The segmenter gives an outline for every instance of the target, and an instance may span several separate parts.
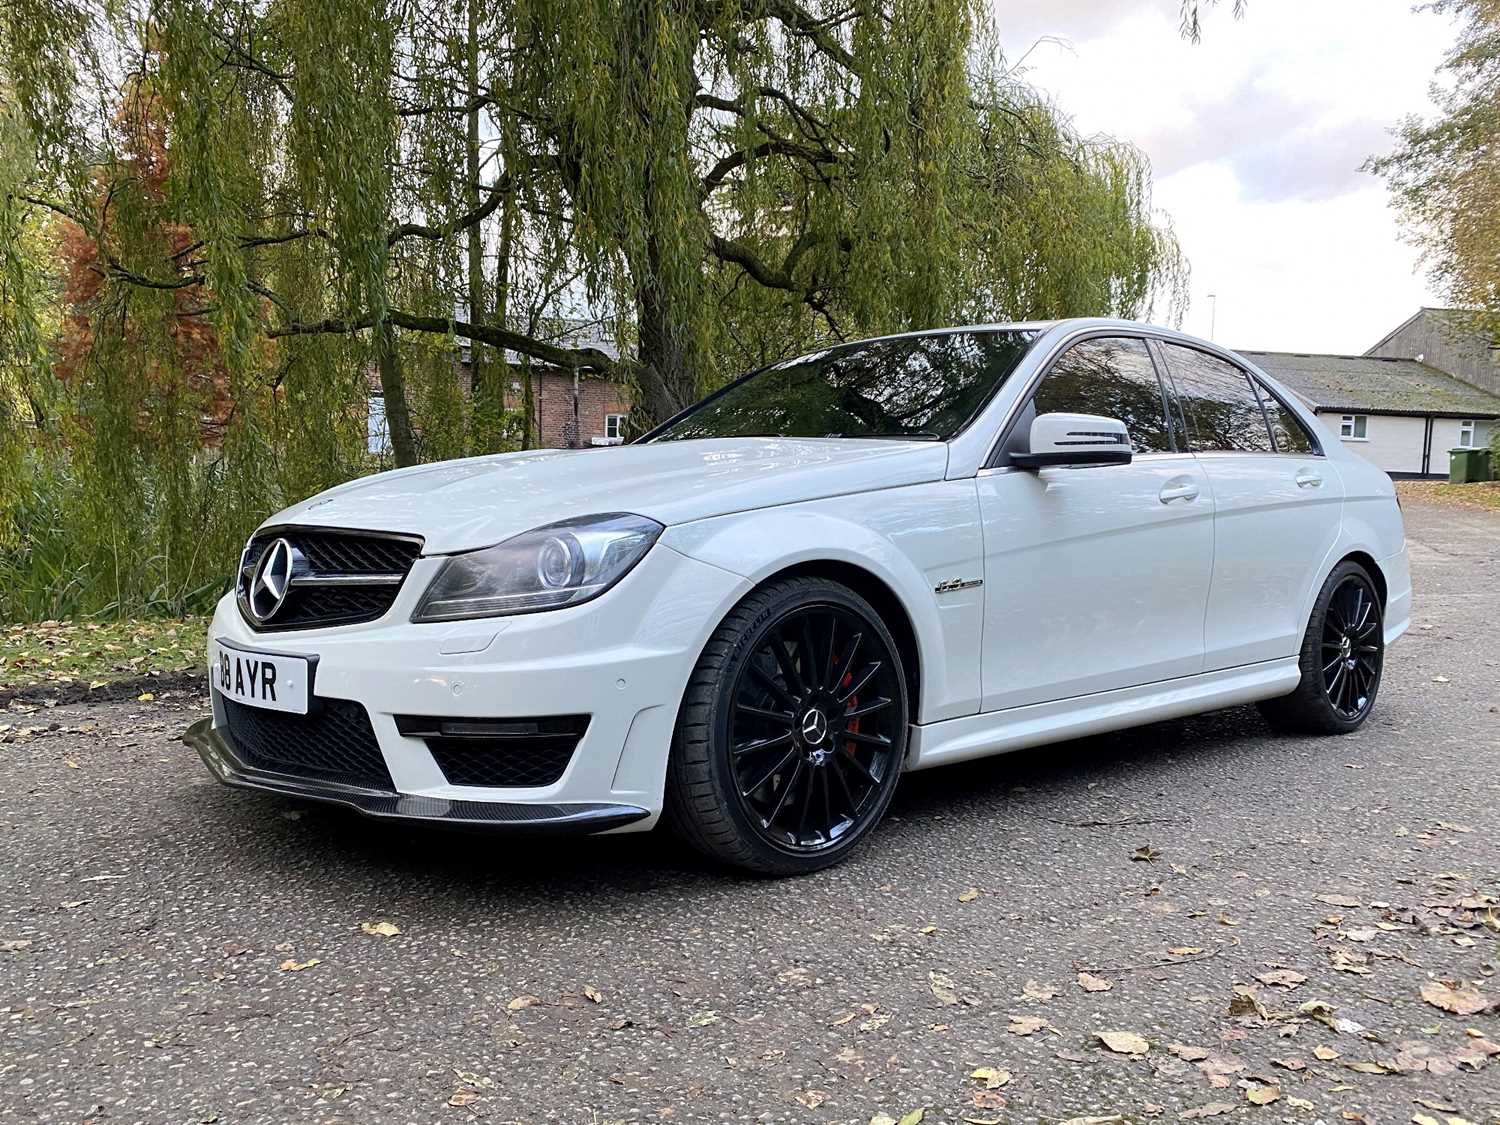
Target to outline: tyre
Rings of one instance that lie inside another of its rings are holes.
[[[1335,568],[1326,581],[1314,605],[1300,652],[1301,682],[1292,694],[1260,703],[1260,711],[1277,728],[1304,733],[1341,734],[1352,732],[1362,725],[1373,709],[1382,675],[1384,650],[1382,609],[1378,593],[1366,569],[1347,560]]]
[[[669,759],[666,790],[666,819],[682,838],[711,859],[758,875],[793,875],[813,872],[841,861],[882,818],[895,792],[907,748],[908,692],[897,645],[876,611],[853,590],[823,578],[795,578],[776,582],[750,594],[727,616],[705,647],[687,686]]]

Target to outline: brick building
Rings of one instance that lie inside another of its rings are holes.
[[[532,389],[534,446],[542,448],[577,448],[618,444],[622,441],[630,405],[629,388],[591,372],[574,372],[531,361],[509,351],[504,357],[511,366],[510,377],[505,389],[505,405],[508,410],[522,410],[525,399],[524,380],[529,377]],[[602,333],[597,322],[565,321],[549,341],[563,347],[598,349],[613,358],[618,358],[618,347]],[[389,438],[378,378],[371,372],[368,414],[369,451],[378,455],[389,451]],[[473,381],[470,347],[465,342],[455,360],[455,374],[466,395],[472,393]]]

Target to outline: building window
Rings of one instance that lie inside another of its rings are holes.
[[[627,415],[622,413],[614,413],[605,415],[605,438],[619,440],[623,439]]]
[[[1341,420],[1340,429],[1340,437],[1346,440],[1367,440],[1368,419],[1366,415],[1344,415]]]
[[[383,396],[379,395],[371,395],[368,400],[367,417],[367,449],[370,454],[381,455],[389,452],[391,447]]]
[[[1474,420],[1470,419],[1460,420],[1458,443],[1460,448],[1475,448],[1475,435],[1476,425]]]

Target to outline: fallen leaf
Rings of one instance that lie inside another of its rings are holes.
[[[1043,1029],[1053,1030],[1049,1021],[1041,1017],[1019,1016],[1010,1016],[1010,1021],[1007,1031],[1018,1036],[1028,1036]]]
[[[461,1089],[454,1092],[448,1100],[447,1105],[454,1107],[464,1107],[472,1104],[480,1099],[480,1094],[476,1091],[465,1089]]]
[[[1323,1061],[1330,1061],[1340,1057],[1340,1052],[1332,1047],[1320,1045],[1313,1048],[1313,1053],[1316,1058]]]
[[[1278,1100],[1282,1096],[1279,1087],[1270,1085],[1253,1085],[1246,1090],[1246,1099],[1253,1105],[1268,1105]]]
[[[804,1090],[795,1095],[797,1101],[810,1109],[815,1109],[822,1105],[827,1099],[827,1093],[817,1090]]]
[[[1167,1050],[1172,1054],[1186,1061],[1195,1062],[1208,1058],[1211,1053],[1208,1049],[1195,1046],[1174,1043],[1168,1045]]]
[[[1124,1031],[1106,1031],[1094,1033],[1095,1038],[1099,1039],[1110,1051],[1130,1056],[1145,1055],[1149,1050],[1149,1044],[1144,1038],[1132,1032]]]
[[[141,693],[138,697],[138,702],[151,702],[155,700],[155,694],[149,691]]]
[[[982,893],[976,888],[972,887],[958,895],[958,901],[965,903],[971,902],[979,898]]]
[[[385,937],[392,937],[401,933],[400,928],[388,921],[379,921],[377,922],[362,922],[360,928],[366,935]]]
[[[1299,1109],[1306,1110],[1314,1110],[1316,1107],[1315,1103],[1309,1100],[1298,1097],[1288,1096],[1286,1100],[1288,1106]]]
[[[1236,1107],[1233,1103],[1216,1102],[1200,1107],[1179,1113],[1179,1119],[1186,1120],[1199,1119],[1217,1116],[1236,1111]]]
[[[1080,972],[1077,979],[1080,987],[1086,992],[1102,992],[1111,990],[1114,982],[1085,972]]]
[[[1484,1011],[1489,1005],[1489,1000],[1480,990],[1477,984],[1459,981],[1429,981],[1420,988],[1421,996],[1427,1003],[1456,1015],[1472,1015]]]
[[[972,1093],[972,1103],[975,1108],[981,1110],[993,1110],[1005,1108],[1008,1103],[1004,1095],[997,1092],[986,1090],[979,1090]]]
[[[1257,975],[1256,979],[1266,985],[1290,990],[1298,987],[1308,979],[1305,975],[1290,969],[1277,969]]]
[[[1040,982],[1035,980],[1028,980],[1023,987],[1023,995],[1031,1000],[1046,1001],[1052,999],[1059,991],[1058,987],[1049,983]]]
[[[1233,1016],[1254,1015],[1264,1019],[1271,1018],[1271,1012],[1261,1000],[1256,990],[1252,986],[1236,985],[1228,1009],[1228,1015]]]
[[[1362,905],[1361,900],[1352,896],[1337,894],[1321,894],[1316,896],[1317,900],[1326,904],[1346,908],[1357,908]]]
[[[538,1005],[542,1003],[541,998],[531,995],[523,995],[514,998],[508,1002],[506,1006],[508,1011],[514,1012]]]
[[[1383,1075],[1391,1073],[1389,1069],[1378,1062],[1363,1060],[1345,1064],[1349,1069],[1359,1073],[1375,1075]]]
[[[1205,951],[1199,947],[1188,947],[1184,946],[1171,948],[1167,951],[1171,956],[1178,957],[1185,957],[1198,955]]]
[[[1010,1082],[1012,1075],[1007,1069],[986,1066],[978,1068],[971,1072],[970,1078],[983,1083],[986,1089],[997,1089]]]
[[[310,968],[320,963],[320,959],[314,958],[303,962],[298,962],[293,959],[289,959],[285,960],[278,965],[278,970],[296,972]]]
[[[15,952],[21,952],[32,947],[33,943],[31,940],[21,939],[13,939],[9,940],[0,941],[0,952],[12,953]]]
[[[1158,859],[1161,854],[1159,850],[1149,845],[1143,845],[1135,849],[1131,857],[1132,861],[1143,862],[1153,862]]]
[[[925,1108],[919,1108],[909,1112],[900,1118],[896,1125],[919,1125],[925,1117]]]
[[[721,1022],[721,1018],[716,1010],[704,1010],[693,1014],[687,1021],[687,1026],[696,1028],[710,1025]]]
[[[945,974],[933,971],[928,973],[930,990],[942,1005],[955,1005],[959,1003],[959,999],[954,982]]]
[[[582,990],[583,994],[587,999],[596,1004],[602,1003],[604,998],[602,993],[598,989],[591,985],[587,985]]]

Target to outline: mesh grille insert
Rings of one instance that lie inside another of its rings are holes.
[[[304,716],[255,708],[221,696],[231,741],[244,764],[263,771],[390,791],[395,789],[364,706],[349,700],[317,699],[314,711]]]
[[[552,785],[562,778],[588,725],[588,715],[508,719],[461,719],[409,716],[396,716],[397,727],[404,736],[423,739],[448,782],[453,785],[516,788],[532,788]]]

